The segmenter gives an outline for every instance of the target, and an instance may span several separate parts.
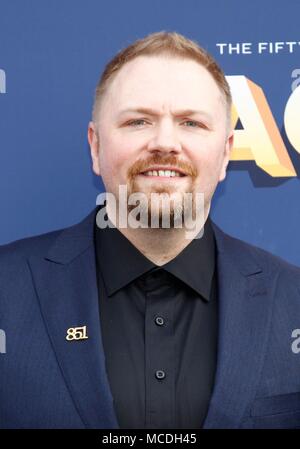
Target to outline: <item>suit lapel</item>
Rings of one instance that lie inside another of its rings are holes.
[[[217,367],[214,389],[205,423],[203,428],[237,428],[241,423],[242,418],[255,394],[256,388],[263,365],[270,325],[274,282],[270,274],[265,269],[258,265],[253,254],[248,249],[243,254],[243,244],[223,232],[213,223],[218,252],[219,327]]]
[[[55,353],[62,373],[75,405],[86,427],[91,428],[118,428],[117,420],[113,406],[113,400],[105,368],[105,359],[101,335],[94,247],[93,240],[93,227],[95,216],[95,209],[83,222],[61,232],[45,258],[37,257],[30,257],[29,262],[40,305],[43,318]],[[88,339],[66,341],[68,328],[86,326]]]

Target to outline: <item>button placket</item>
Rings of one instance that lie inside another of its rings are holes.
[[[167,427],[171,425],[173,418],[169,411],[175,409],[175,358],[174,354],[173,321],[172,323],[173,313],[172,307],[173,299],[173,293],[170,284],[165,283],[165,278],[159,279],[159,275],[151,278],[147,284],[148,288],[146,296],[145,331],[145,361],[146,383],[146,426],[150,428],[152,426]],[[164,416],[164,423],[161,422],[161,416]],[[157,414],[160,416],[160,420],[156,419]]]

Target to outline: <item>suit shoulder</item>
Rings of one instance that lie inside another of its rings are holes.
[[[214,224],[215,234],[223,237],[221,238],[223,247],[230,251],[238,261],[241,257],[254,259],[258,264],[265,268],[268,267],[272,271],[279,271],[283,275],[285,274],[297,277],[300,282],[300,267],[291,263],[279,256],[274,254],[267,250],[226,233],[219,228]]]
[[[26,257],[34,255],[44,254],[51,245],[54,240],[64,231],[72,227],[72,226],[56,230],[41,234],[20,239],[11,242],[0,246],[0,259],[20,257]]]
[[[70,236],[74,240],[78,239],[90,232],[90,228],[94,220],[96,209],[93,209],[89,214],[80,221],[72,225],[45,233],[17,240],[0,246],[0,262],[2,262],[2,266],[6,266],[5,262],[11,262],[15,263],[19,260],[33,256],[40,256],[44,257],[52,246],[60,237],[60,235],[65,236]]]
[[[290,262],[279,256],[274,254],[269,251],[255,245],[245,242],[244,243],[245,247],[249,248],[252,251],[260,258],[270,264],[277,266],[278,269],[290,272],[296,274],[300,277],[300,267]]]

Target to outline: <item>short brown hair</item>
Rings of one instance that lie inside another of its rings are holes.
[[[230,114],[232,99],[229,85],[222,70],[211,55],[194,41],[189,39],[178,33],[161,31],[149,35],[141,39],[137,40],[124,49],[119,51],[116,55],[106,66],[96,88],[93,110],[93,121],[96,122],[97,116],[100,109],[100,105],[103,95],[107,89],[109,83],[120,69],[128,62],[139,56],[150,56],[163,55],[185,59],[192,59],[205,67],[214,79],[224,96],[227,107],[228,117]]]

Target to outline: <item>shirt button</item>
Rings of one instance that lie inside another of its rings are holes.
[[[160,380],[165,378],[166,376],[165,371],[161,370],[157,370],[155,373],[156,378]]]
[[[164,323],[165,322],[163,317],[158,316],[158,317],[155,318],[155,323],[160,326],[162,326]]]

